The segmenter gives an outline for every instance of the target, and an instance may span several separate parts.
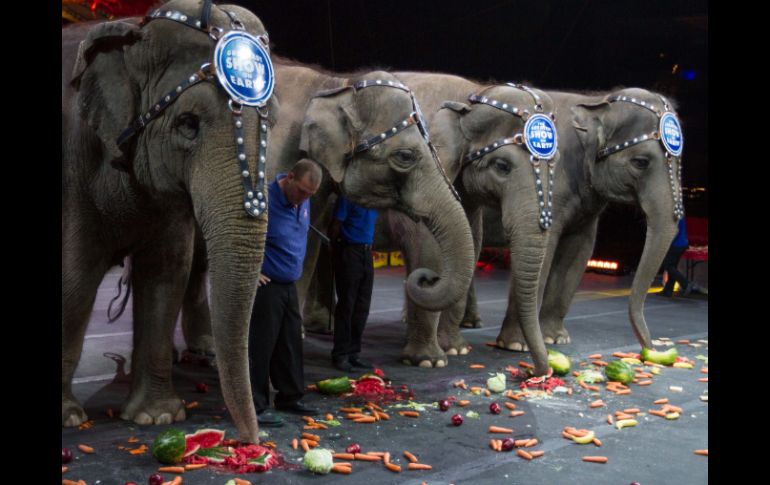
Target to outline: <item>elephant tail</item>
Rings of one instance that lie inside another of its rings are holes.
[[[110,301],[107,312],[108,314],[108,323],[114,323],[123,313],[127,304],[127,302],[131,292],[131,257],[126,257],[122,266],[125,267],[117,285],[117,295]],[[117,300],[121,298],[122,286],[126,286],[126,292],[119,304],[119,308],[116,315],[112,315],[112,311],[113,305]]]

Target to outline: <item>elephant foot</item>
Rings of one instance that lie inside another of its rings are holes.
[[[571,340],[568,332],[561,322],[557,324],[548,324],[547,322],[543,322],[542,329],[542,335],[546,344],[569,344]]]
[[[213,339],[212,335],[204,335],[206,336],[201,336],[194,339],[193,338],[191,342],[187,342],[187,351],[194,354],[202,355],[215,356],[215,351]]]
[[[496,340],[497,346],[502,349],[508,350],[525,352],[529,350],[527,343],[518,327],[514,330],[507,330],[504,325],[502,330]]]
[[[471,347],[465,339],[458,333],[443,335],[439,330],[438,340],[440,347],[445,351],[446,355],[450,355],[454,356],[459,355],[467,355],[470,351]]]
[[[461,327],[466,328],[483,328],[483,322],[479,316],[475,316],[468,318],[464,318],[460,325]]]
[[[62,397],[62,426],[67,427],[73,427],[78,426],[87,421],[88,417],[81,406],[73,399],[75,398]]]
[[[140,425],[165,424],[169,424],[179,421],[184,421],[186,418],[185,408],[181,399],[175,397],[170,398],[149,400],[132,399],[125,405],[120,417],[125,420],[134,422]]]
[[[434,344],[424,345],[416,345],[408,344],[402,351],[400,359],[405,365],[413,365],[425,368],[441,368],[446,366],[448,362],[447,356],[439,346]]]

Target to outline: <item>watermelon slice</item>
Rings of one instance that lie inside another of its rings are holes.
[[[186,444],[186,449],[184,454],[183,457],[187,457],[192,455],[196,453],[201,447],[200,443],[196,443],[189,441]]]
[[[192,434],[185,435],[186,447],[185,456],[196,452],[191,453],[187,453],[198,444],[198,449],[203,449],[215,447],[221,445],[224,439],[225,431],[223,430],[209,429],[201,429]]]
[[[198,450],[195,454],[195,456],[206,458],[209,463],[224,463],[226,458],[229,458],[235,456],[232,450],[228,447],[212,447],[210,448],[202,448]]]

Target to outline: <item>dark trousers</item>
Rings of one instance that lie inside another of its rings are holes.
[[[688,279],[677,268],[680,259],[682,255],[687,249],[687,247],[671,247],[664,258],[661,268],[668,273],[668,280],[663,290],[663,294],[672,295],[675,283],[678,282],[680,286],[682,293],[684,293],[688,285]]]
[[[303,350],[301,334],[301,321],[295,284],[271,282],[258,288],[251,317],[249,333],[249,365],[252,393],[256,411],[259,412],[270,407],[270,380],[278,393],[275,398],[276,405],[284,405],[294,403],[302,397],[304,388],[303,361]]]
[[[337,301],[334,325],[334,344],[332,352],[332,359],[339,359],[359,354],[361,350],[361,342],[369,312],[373,285],[373,265],[371,249],[369,245],[343,243],[336,245],[334,253],[334,264]]]

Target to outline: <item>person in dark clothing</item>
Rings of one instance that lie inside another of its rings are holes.
[[[332,351],[332,363],[335,368],[347,372],[357,369],[372,369],[372,365],[360,359],[362,337],[369,313],[373,284],[373,263],[371,247],[373,240],[377,211],[357,206],[341,195],[335,207],[334,217],[328,233],[333,244],[333,260],[337,300],[334,325],[334,343]]]
[[[672,298],[675,285],[675,283],[679,283],[681,295],[685,295],[695,293],[707,294],[706,290],[702,289],[693,282],[688,281],[685,275],[680,272],[677,267],[683,253],[688,249],[689,245],[687,234],[685,218],[683,216],[679,221],[679,231],[672,243],[665,257],[661,266],[662,270],[668,274],[668,278],[661,295]]]
[[[286,174],[278,174],[274,182],[268,187],[268,225],[263,262],[251,318],[249,333],[249,364],[252,393],[259,424],[265,426],[282,426],[282,419],[268,411],[270,403],[270,381],[278,392],[275,398],[275,409],[300,414],[315,414],[319,411],[300,402],[304,389],[303,354],[301,331],[301,319],[295,282],[300,278],[306,250],[307,235],[310,221],[310,205],[308,199],[317,191],[323,177],[320,167],[312,160],[302,159]]]

